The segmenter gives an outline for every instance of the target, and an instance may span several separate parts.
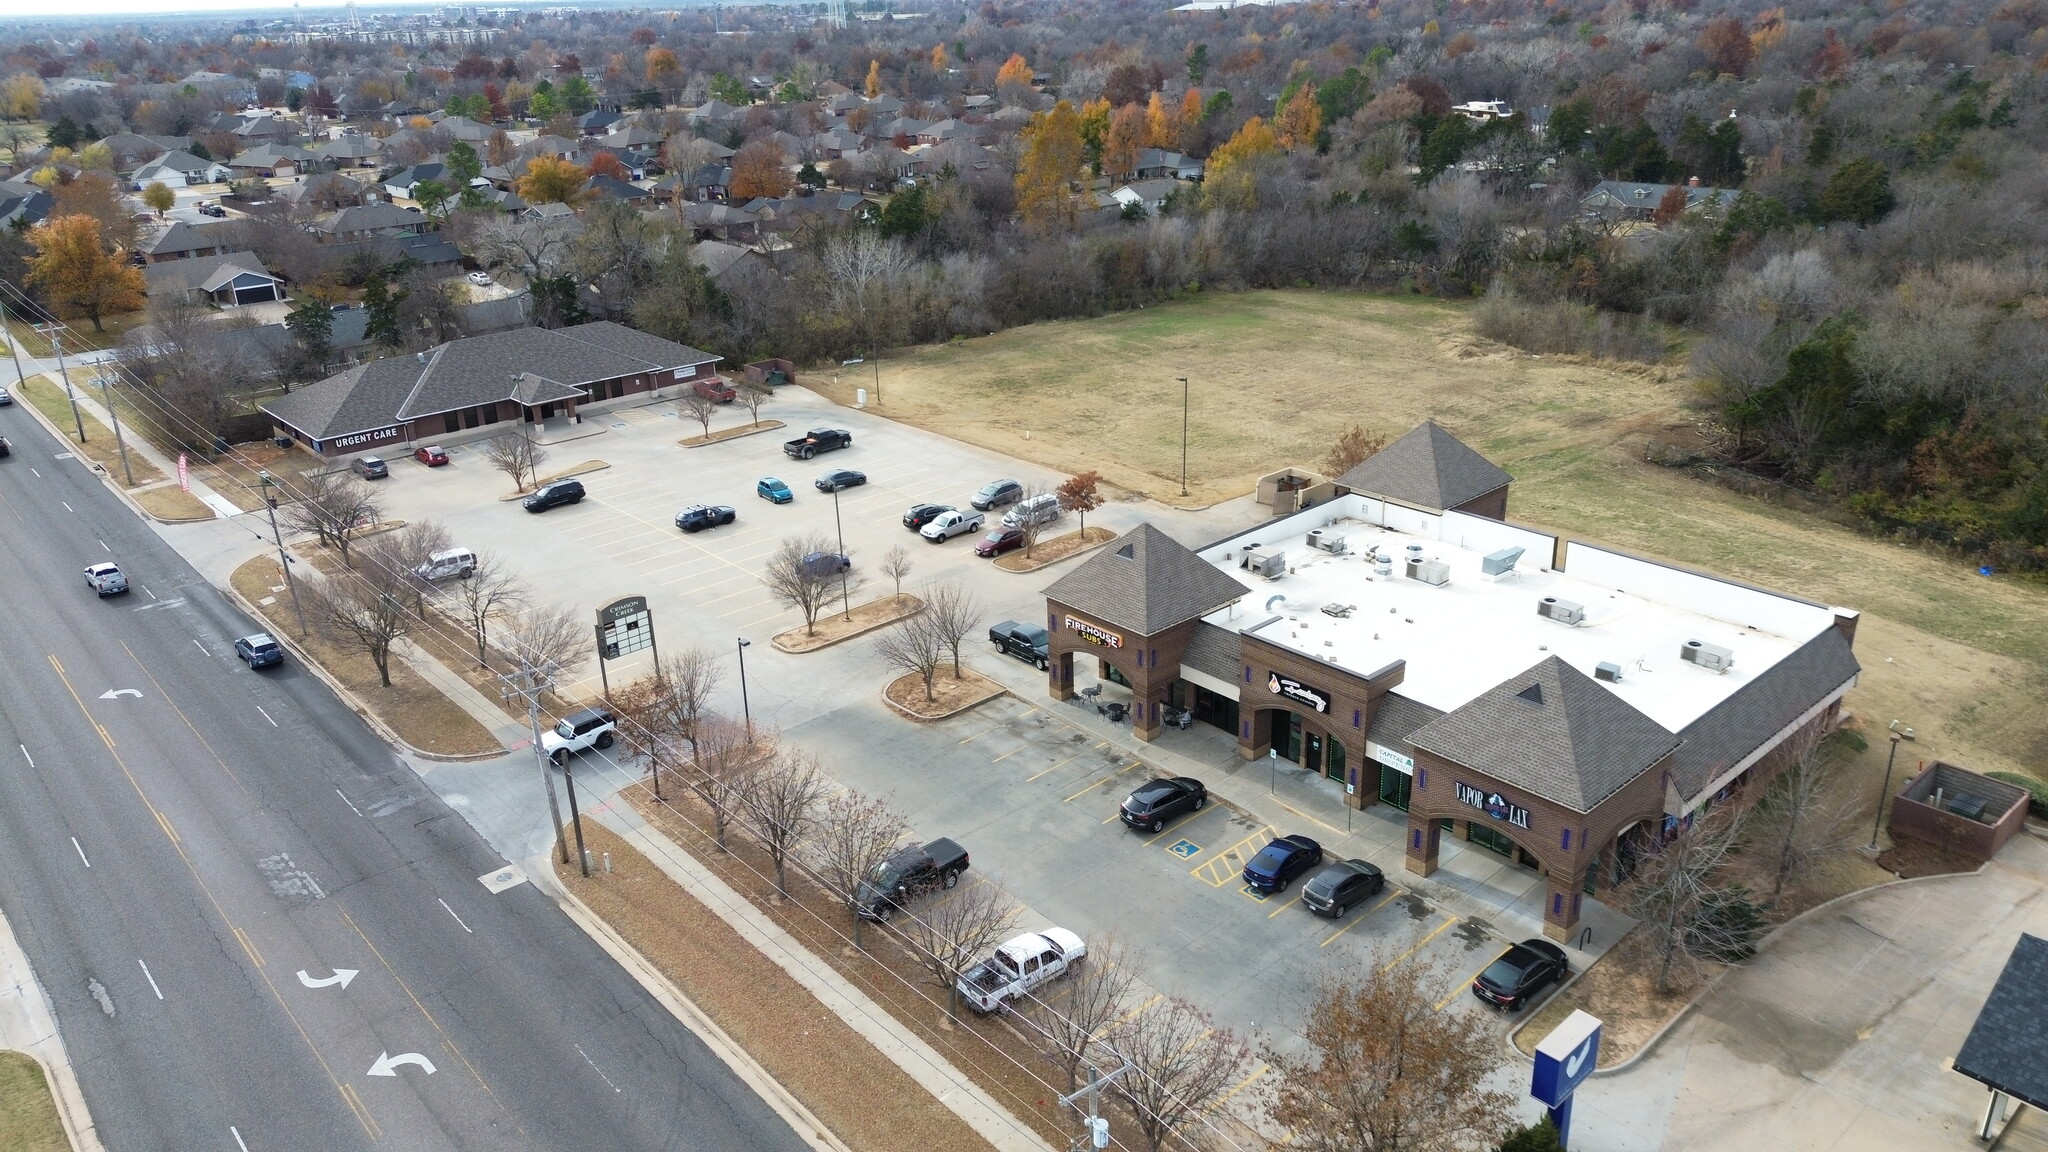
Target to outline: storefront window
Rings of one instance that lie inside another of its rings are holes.
[[[1409,809],[1412,786],[1412,779],[1409,775],[1390,765],[1380,765],[1379,799],[1404,811]]]
[[[1489,827],[1475,821],[1467,821],[1468,841],[1509,858],[1514,859],[1516,847],[1511,839]]]

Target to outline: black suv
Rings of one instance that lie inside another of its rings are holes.
[[[1126,825],[1135,829],[1157,833],[1163,831],[1168,822],[1182,814],[1199,810],[1207,803],[1206,788],[1201,781],[1191,778],[1156,778],[1137,788],[1120,806],[1119,815]]]
[[[683,509],[675,517],[675,525],[683,531],[693,533],[703,529],[735,523],[736,511],[732,507],[697,505]]]
[[[523,506],[529,513],[538,513],[557,506],[577,503],[586,496],[584,487],[579,480],[570,479],[553,482],[542,487],[524,499]]]
[[[927,503],[920,503],[911,507],[903,516],[902,523],[905,528],[914,532],[919,530],[943,513],[957,510],[953,506]]]

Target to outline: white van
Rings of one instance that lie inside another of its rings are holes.
[[[1017,528],[1029,525],[1042,525],[1057,521],[1063,514],[1057,494],[1042,494],[1020,501],[1006,513],[1002,522],[1006,528]]]
[[[431,553],[427,561],[416,567],[415,573],[420,579],[432,582],[454,577],[466,579],[472,575],[477,565],[477,558],[472,550],[465,548],[454,548]]]

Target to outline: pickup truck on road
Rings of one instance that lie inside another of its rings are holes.
[[[956,983],[956,990],[971,1010],[983,1015],[1001,1010],[1049,981],[1070,972],[1086,955],[1085,943],[1073,932],[1052,926],[1041,932],[1023,934],[1001,945],[991,957],[962,974]]]
[[[990,628],[988,638],[998,651],[1033,664],[1042,670],[1047,667],[1049,637],[1044,629],[1006,619]]]
[[[911,846],[898,850],[876,868],[870,879],[863,881],[856,892],[857,912],[865,919],[887,922],[908,900],[933,889],[955,887],[961,874],[969,868],[969,853],[951,839],[941,838],[919,847]]]
[[[804,436],[784,443],[783,450],[787,456],[796,459],[809,460],[819,453],[849,447],[853,441],[850,431],[842,429],[813,429]]]

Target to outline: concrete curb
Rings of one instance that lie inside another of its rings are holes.
[[[1840,895],[1804,911],[1772,929],[1756,946],[1760,956],[1785,932],[1810,917],[1844,903],[1894,888],[1970,875],[1981,875],[1989,865],[1988,861],[1971,872],[1898,879]],[[1612,1067],[1598,1068],[1588,1077],[1605,1077],[1626,1071],[1652,1053],[1666,1036],[1685,1020],[1700,1002],[1742,965],[1729,965],[1704,986],[1630,1056]],[[1533,1064],[1533,1058],[1523,1053],[1512,1041],[1529,1022],[1525,1021],[1505,1035],[1504,1040],[1517,1058]],[[1590,966],[1561,986],[1553,996],[1560,995],[1588,971]]]
[[[627,971],[634,979],[709,1047],[741,1080],[749,1085],[804,1141],[819,1152],[848,1152],[852,1151],[775,1078],[636,949],[616,933],[602,918],[559,883],[552,870],[552,858],[544,855],[524,864],[529,877],[562,908],[572,921]]]
[[[918,712],[890,698],[888,694],[889,690],[897,681],[893,681],[883,689],[882,697],[886,705],[915,722],[924,723],[938,722],[972,709],[1000,696],[1009,694],[1009,689],[985,675],[973,673],[989,684],[993,690],[982,696],[945,712],[932,714]],[[916,676],[912,673],[904,677],[899,677],[898,681]]]
[[[742,429],[728,429],[720,433],[712,433],[711,438],[687,437],[676,440],[677,444],[686,449],[693,449],[711,446],[786,427],[782,420],[762,421],[759,426]]]
[[[443,763],[466,763],[493,760],[503,756],[510,750],[502,748],[498,752],[469,755],[436,754],[422,750],[404,740],[352,692],[306,652],[294,639],[279,626],[271,635],[294,653],[301,665],[310,669],[387,743],[418,759]],[[271,618],[229,584],[219,587],[225,596],[251,616],[266,622]]]
[[[111,472],[84,452],[82,446],[72,446],[68,435],[55,425],[35,404],[24,396],[15,406],[25,410],[73,456],[74,460],[81,463],[98,476],[106,487],[142,518],[148,521],[171,524],[204,522],[197,520],[183,521],[160,518],[145,510],[120,483],[113,480]]]
[[[924,611],[926,604],[920,599],[912,595],[910,599],[917,600],[916,607],[912,610],[806,647],[796,648],[783,644],[783,637],[802,631],[795,629],[772,638],[771,643],[777,650],[789,654],[801,655],[823,650],[907,619]]]
[[[1003,557],[995,560],[995,566],[998,570],[1012,574],[1027,574],[1039,571],[1056,564],[1065,562],[1087,554],[1121,538],[1121,534],[1112,531],[1109,536],[1097,542],[1086,545],[1056,558],[1032,563],[1029,567],[1007,567],[1003,562],[1011,557]]]
[[[103,1152],[104,1148],[91,1117],[48,1000],[3,913],[0,913],[0,1045],[30,1055],[42,1070],[61,1123],[74,1152]]]
[[[498,497],[498,502],[508,502],[524,499],[548,484],[558,481],[609,469],[612,464],[601,460],[591,460],[567,470],[537,480],[533,489],[526,489]]]

